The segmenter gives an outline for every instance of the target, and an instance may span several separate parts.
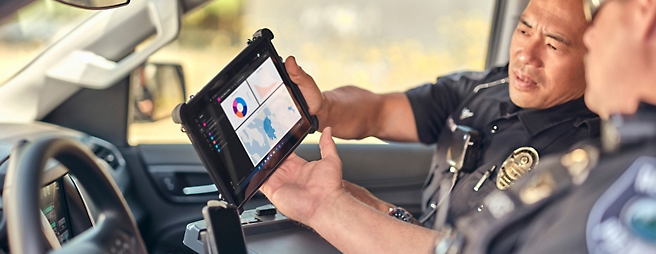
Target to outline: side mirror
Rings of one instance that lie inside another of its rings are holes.
[[[170,116],[175,106],[185,101],[185,85],[183,73],[181,65],[177,64],[159,63],[148,63],[140,66],[131,73],[130,78],[130,84],[133,96],[133,122],[153,122]]]
[[[131,0],[56,0],[56,1],[69,5],[80,8],[93,10],[108,9],[117,7],[128,4]]]

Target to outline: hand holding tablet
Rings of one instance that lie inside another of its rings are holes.
[[[272,45],[273,34],[267,28],[257,31],[247,47],[192,98],[186,103],[178,105],[173,113],[174,121],[182,125],[210,176],[225,200],[242,210],[245,202],[251,198],[262,184],[288,155],[297,147],[307,134],[317,129],[317,119],[308,113],[307,105],[298,88],[290,79],[280,58]]]

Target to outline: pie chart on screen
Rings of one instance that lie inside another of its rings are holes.
[[[247,105],[245,100],[241,97],[236,97],[233,102],[233,111],[238,118],[243,118],[247,113]]]

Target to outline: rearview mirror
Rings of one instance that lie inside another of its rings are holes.
[[[96,10],[113,8],[128,4],[131,0],[56,0],[56,1],[79,8]]]
[[[173,109],[180,103],[184,102],[185,98],[185,83],[182,68],[179,64],[159,63],[148,63],[140,66],[131,73],[130,80],[133,97],[133,122],[153,122],[170,116]]]

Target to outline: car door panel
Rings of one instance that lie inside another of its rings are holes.
[[[421,212],[420,201],[421,189],[428,173],[434,147],[415,144],[392,144],[388,145],[338,145],[338,152],[343,163],[343,178],[364,187],[377,197],[398,206],[403,207],[410,212],[416,215]]]
[[[133,203],[129,203],[132,211],[136,210],[141,211],[146,215],[142,221],[138,221],[139,228],[150,252],[153,253],[193,253],[182,242],[185,226],[190,222],[202,219],[200,212],[205,202],[187,203],[181,203],[173,202],[164,197],[158,188],[157,184],[149,174],[141,152],[141,147],[127,147],[120,150],[123,155],[130,171],[132,180],[132,184],[127,195],[131,196],[137,201]],[[179,165],[174,163],[170,165]]]
[[[368,189],[381,198],[394,204],[414,206],[418,205],[419,193],[427,174],[434,148],[420,145],[397,144],[387,145],[364,145],[338,144],[338,152],[343,163],[344,179],[351,181]],[[191,145],[177,144],[169,145],[140,145],[139,149],[144,163],[150,176],[158,186],[169,188],[160,188],[163,196],[181,203],[205,202],[209,198],[214,198],[215,193],[201,199],[196,196],[184,195],[183,188],[204,186],[211,183],[200,160]],[[308,160],[315,160],[320,159],[320,153],[317,145],[304,144],[299,146],[295,153]],[[179,197],[170,197],[175,194]]]
[[[147,225],[142,232],[151,246],[163,244],[172,245],[169,241],[177,241],[180,245],[186,223],[202,219],[201,209],[208,199],[217,199],[217,192],[210,192],[205,194],[185,195],[182,190],[187,187],[194,187],[212,184],[201,162],[192,146],[187,144],[160,144],[156,145],[140,145],[123,151],[134,175],[135,191],[141,198],[150,217],[148,221],[155,222],[159,225]],[[434,148],[420,145],[397,144],[383,145],[367,145],[337,144],[338,150],[343,163],[344,178],[367,188],[375,195],[389,202],[404,207],[415,214],[420,212],[420,191],[426,176]],[[296,153],[307,160],[315,160],[320,158],[319,145],[303,144],[297,148]],[[245,206],[247,210],[268,203],[263,196],[258,195]]]

